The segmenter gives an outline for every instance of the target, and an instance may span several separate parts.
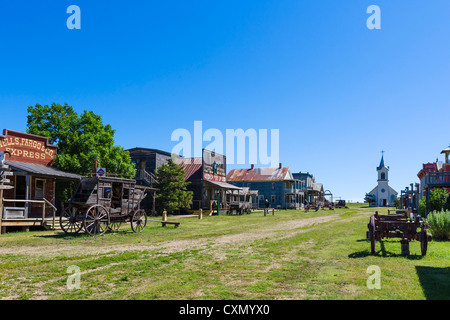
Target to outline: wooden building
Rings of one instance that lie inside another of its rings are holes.
[[[132,160],[135,164],[136,168],[136,176],[135,178],[138,183],[143,185],[152,186],[155,181],[155,170],[162,165],[167,163],[168,159],[172,158],[172,154],[168,152],[156,149],[138,147],[131,149],[127,150],[129,153]]]
[[[7,190],[3,190],[0,225],[2,233],[6,232],[8,227],[21,227],[28,228],[31,226],[45,226],[45,219],[51,219],[53,224],[53,216],[56,210],[55,195],[57,181],[77,181],[81,179],[81,176],[59,170],[54,167],[54,160],[57,150],[57,146],[49,143],[46,137],[38,136],[5,129],[0,137],[0,152],[9,152],[12,156],[6,157],[5,166],[14,174],[9,177],[10,184],[13,188]]]
[[[179,166],[184,168],[185,174],[185,179],[190,182],[188,190],[193,191],[193,205],[190,211],[191,213],[198,214],[200,207],[203,211],[203,214],[210,215],[217,211],[217,205],[223,213],[229,206],[227,202],[227,191],[234,190],[239,191],[243,189],[227,183],[226,172],[226,156],[204,149],[202,150],[202,158],[179,158],[176,162]]]
[[[255,168],[253,164],[250,169],[234,169],[229,172],[227,176],[227,181],[231,184],[243,188],[247,187],[251,190],[256,190],[259,194],[257,206],[262,209],[266,200],[268,200],[272,208],[300,208],[304,200],[303,182],[293,176],[289,167],[283,167],[281,162],[277,168]]]

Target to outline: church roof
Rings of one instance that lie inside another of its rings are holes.
[[[380,164],[377,168],[377,170],[381,170],[384,166],[385,168],[384,158],[383,154],[380,162]]]

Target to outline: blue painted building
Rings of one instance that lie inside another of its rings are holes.
[[[256,168],[252,165],[250,169],[234,169],[229,172],[227,176],[227,182],[239,187],[247,187],[251,190],[255,190],[259,191],[258,204],[260,208],[264,207],[265,199],[269,201],[272,208],[298,208],[302,206],[304,199],[304,187],[302,181],[294,178],[289,167],[282,167],[281,163],[278,168]]]

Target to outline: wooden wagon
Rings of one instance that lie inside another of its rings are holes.
[[[81,181],[69,204],[60,216],[60,225],[62,230],[67,234],[74,234],[79,233],[83,228],[86,233],[92,235],[103,234],[107,231],[117,231],[123,223],[131,222],[131,229],[135,232],[142,232],[146,226],[147,222],[147,214],[140,206],[141,201],[147,196],[146,192],[151,191],[155,192],[156,189],[143,186],[137,185],[136,180],[112,177],[84,177]]]
[[[429,227],[425,222],[420,220],[418,216],[414,217],[412,211],[399,214],[380,215],[378,212],[371,216],[368,226],[368,230],[366,236],[371,242],[371,252],[375,254],[376,241],[385,238],[401,238],[402,254],[409,255],[409,242],[414,240],[421,241],[421,255],[425,256],[427,251],[428,243],[431,239],[431,235],[427,233]]]

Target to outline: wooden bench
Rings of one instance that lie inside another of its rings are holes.
[[[165,221],[161,220],[149,220],[147,221],[158,222],[162,223],[162,227],[164,227],[168,224],[173,224],[175,228],[178,228],[180,224],[180,222]]]

